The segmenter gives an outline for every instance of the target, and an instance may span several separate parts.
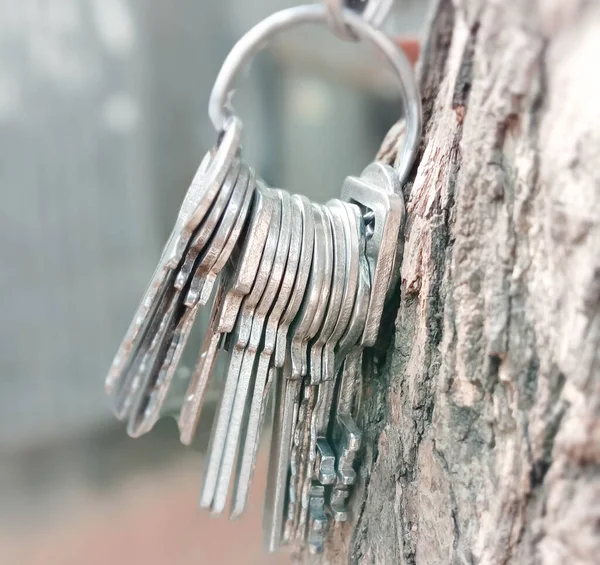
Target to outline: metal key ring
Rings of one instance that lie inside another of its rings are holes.
[[[334,34],[343,40],[350,41],[355,41],[359,39],[348,27],[343,14],[345,9],[351,9],[360,15],[361,18],[374,27],[379,28],[388,16],[393,4],[393,0],[366,0],[366,4],[360,11],[352,8],[350,4],[349,0],[322,0],[327,8],[328,18],[328,24]]]
[[[234,81],[239,71],[258,51],[264,47],[267,41],[278,33],[299,25],[310,23],[328,24],[328,12],[326,6],[314,4],[298,6],[280,11],[264,19],[244,35],[234,46],[223,63],[212,90],[209,102],[209,115],[216,130],[220,132],[233,114],[230,101]],[[397,172],[401,183],[405,181],[414,161],[418,149],[422,125],[420,96],[411,66],[403,51],[388,37],[370,24],[357,13],[345,8],[342,12],[346,23],[354,33],[374,46],[387,60],[399,80],[400,92],[406,119],[406,135]]]

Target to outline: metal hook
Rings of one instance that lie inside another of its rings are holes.
[[[222,130],[228,118],[233,115],[230,100],[235,78],[244,65],[274,36],[281,32],[299,25],[310,23],[327,24],[329,12],[325,6],[316,4],[299,6],[280,11],[266,18],[249,31],[236,43],[223,63],[212,90],[209,102],[209,115],[217,132]],[[346,26],[361,39],[365,40],[374,46],[386,59],[394,71],[398,80],[406,121],[406,136],[401,155],[398,173],[401,184],[405,181],[414,161],[419,146],[422,124],[420,96],[411,66],[403,51],[389,38],[356,12],[348,9],[342,9],[342,15]],[[372,6],[382,5],[389,0],[374,1]]]

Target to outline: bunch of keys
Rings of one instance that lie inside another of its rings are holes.
[[[215,147],[204,157],[188,191],[156,271],[113,362],[106,383],[117,417],[127,421],[127,431],[133,438],[149,432],[160,417],[178,365],[200,307],[211,306],[210,320],[177,419],[182,443],[191,444],[219,355],[226,356],[226,381],[212,430],[199,504],[217,514],[224,512],[230,499],[230,517],[239,517],[246,507],[269,397],[273,399],[274,410],[264,515],[265,544],[273,552],[283,544],[305,544],[314,552],[320,551],[333,524],[348,520],[348,499],[356,479],[362,434],[355,420],[361,396],[363,349],[375,345],[386,300],[395,285],[402,249],[400,241],[405,212],[401,189],[416,154],[421,125],[419,100],[410,65],[392,41],[355,12],[343,8],[337,15],[354,36],[370,41],[386,57],[399,78],[407,122],[407,138],[400,170],[375,161],[358,177],[346,178],[339,198],[323,204],[267,186],[243,160],[240,142],[242,126],[228,103],[234,79],[241,67],[274,33],[300,23],[328,21],[332,14],[324,6],[306,5],[279,12],[262,21],[234,46],[216,79],[208,111],[220,137]]]

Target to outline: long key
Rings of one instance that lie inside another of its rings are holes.
[[[281,219],[277,247],[267,283],[254,311],[248,344],[245,351],[226,440],[213,507],[214,512],[221,512],[225,506],[238,445],[242,436],[241,452],[245,443],[242,423],[246,421],[246,428],[249,424],[248,419],[254,415],[253,426],[257,427],[260,416],[260,406],[268,371],[255,372],[259,350],[262,341],[266,319],[276,299],[286,267],[291,237],[291,197],[286,191],[276,191],[281,199]],[[249,395],[253,376],[255,383],[253,394]],[[242,510],[234,507],[232,511],[234,516]],[[254,405],[254,414],[252,414],[252,405]],[[258,377],[262,382],[258,383]]]
[[[259,440],[259,434],[264,413],[266,399],[268,395],[268,377],[275,345],[279,321],[290,298],[294,286],[302,245],[302,216],[300,208],[299,199],[291,197],[290,201],[291,229],[288,255],[284,273],[277,294],[276,300],[269,314],[265,329],[263,346],[259,356],[250,411],[245,432],[241,437],[240,452],[234,485],[232,512],[232,517],[239,516],[245,508],[251,481],[255,466]],[[255,333],[255,325],[262,315],[257,311],[251,332]],[[265,299],[264,294],[261,303]]]
[[[277,373],[280,379],[284,378],[286,382],[278,384],[279,393],[275,400],[280,403],[279,410],[275,412],[271,444],[271,450],[265,501],[265,528],[267,544],[271,551],[278,549],[281,541],[286,482],[291,449],[290,438],[294,428],[302,381],[301,374],[293,374],[291,358],[287,337],[290,325],[297,315],[306,319],[307,328],[310,321],[311,313],[315,308],[319,290],[311,292],[312,287],[318,283],[314,280],[319,274],[312,268],[315,252],[315,236],[318,230],[322,230],[322,221],[317,228],[314,215],[314,208],[306,197],[297,197],[301,209],[303,226],[302,231],[302,247],[297,275],[292,294],[278,328],[275,353],[275,367],[284,368],[283,373]],[[310,305],[304,305],[306,301],[313,301]]]
[[[283,518],[287,479],[287,474],[293,418],[291,413],[299,391],[299,380],[291,378],[291,363],[288,357],[282,369],[276,369],[278,373],[274,378],[275,389],[275,404],[269,461],[267,488],[263,516],[263,528],[265,539],[265,545],[268,551],[274,552],[280,549],[282,534]]]
[[[227,299],[231,294],[235,294],[235,302],[241,295],[242,299],[251,290],[254,279],[256,277],[268,233],[268,229],[276,209],[276,200],[258,188],[254,193],[253,209],[247,232],[247,237],[242,245],[234,267],[225,270],[224,275],[227,281],[224,298],[218,309],[213,305],[214,320],[209,329],[211,335],[210,344],[216,344],[220,342],[224,333],[232,332],[231,318],[231,308],[226,310]],[[190,389],[183,405],[179,420],[180,436],[182,443],[189,444],[192,440],[197,422],[197,415],[194,410],[195,390]],[[218,353],[218,347],[207,345],[206,352],[198,358],[195,371],[199,375],[210,376]],[[223,397],[222,402],[233,401],[233,395],[235,391],[235,382],[231,382],[228,391],[229,396]],[[233,323],[237,317],[237,309],[233,313],[235,317]]]
[[[218,325],[225,334],[231,332],[236,322],[244,296],[250,294],[258,278],[263,289],[268,275],[264,273],[259,277],[259,270],[265,246],[272,229],[272,222],[274,218],[279,223],[278,213],[280,216],[280,202],[263,183],[257,179],[257,186],[256,193],[265,204],[269,203],[270,214],[254,215],[248,227],[247,234],[250,241],[244,246],[242,258],[236,261],[236,275],[233,279],[233,284],[224,301],[222,312]],[[257,200],[254,206],[255,210],[262,204]]]
[[[187,393],[178,418],[178,425],[180,432],[180,438],[183,444],[190,445],[193,440],[200,416],[202,407],[215,364],[222,334],[218,333],[216,326],[217,318],[221,309],[227,283],[226,277],[222,277],[218,285],[208,325],[188,387]]]
[[[359,273],[355,300],[351,317],[345,332],[339,341],[335,355],[335,372],[336,374],[344,360],[353,347],[359,342],[360,338],[363,334],[368,314],[371,289],[371,281],[369,265],[364,250],[364,224],[359,209],[354,205],[347,205],[353,227],[358,235],[359,247],[358,260],[359,258]]]
[[[266,241],[259,265],[251,291],[243,300],[236,323],[237,329],[231,341],[231,356],[222,401],[217,418],[216,424],[213,428],[214,436],[208,456],[208,462],[201,494],[200,503],[201,508],[212,508],[215,513],[223,511],[224,503],[221,498],[213,505],[216,490],[227,439],[228,431],[239,381],[241,376],[243,387],[245,383],[245,374],[251,375],[253,365],[245,364],[242,374],[242,366],[250,335],[254,311],[266,287],[272,269],[278,242],[281,222],[281,200],[277,193],[273,193],[267,189],[263,189],[266,196],[275,202],[275,211],[267,235]],[[227,316],[227,298],[233,295],[229,293],[225,298],[223,309]],[[223,315],[219,323],[223,325]]]

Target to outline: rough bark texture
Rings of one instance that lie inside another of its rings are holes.
[[[399,306],[386,355],[377,356],[366,370],[362,423],[367,435],[360,489],[354,499],[354,522],[336,530],[321,562],[406,564],[585,564],[600,563],[600,79],[600,4],[592,1],[534,0],[442,0],[434,7],[420,63],[425,128],[421,154],[406,194],[408,217]],[[393,160],[399,134],[392,132],[382,153]]]

